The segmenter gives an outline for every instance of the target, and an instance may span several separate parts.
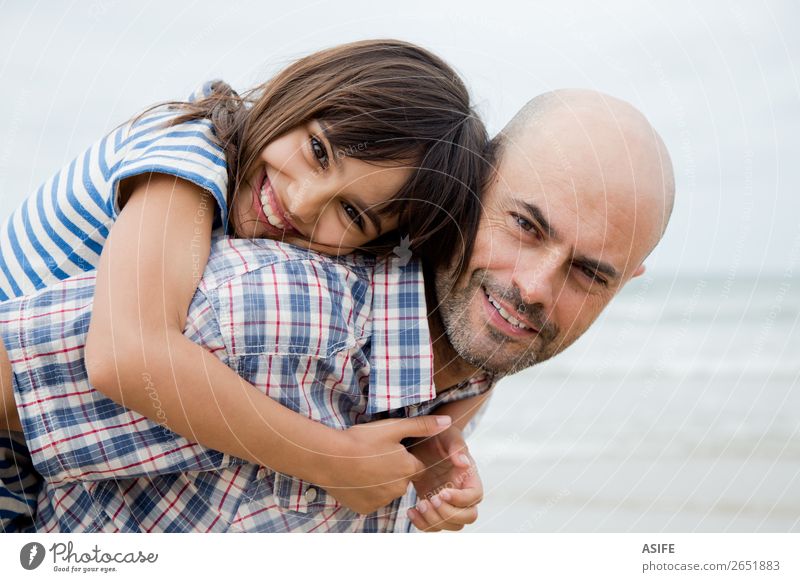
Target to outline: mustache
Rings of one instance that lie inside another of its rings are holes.
[[[559,335],[559,330],[558,326],[547,319],[544,306],[540,303],[526,303],[523,299],[519,290],[515,287],[502,287],[488,281],[485,277],[477,285],[482,287],[493,297],[515,307],[516,314],[522,319],[531,323],[535,328],[539,330],[539,336],[548,342],[553,340]]]

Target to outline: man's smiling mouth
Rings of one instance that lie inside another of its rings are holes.
[[[495,309],[502,319],[509,323],[513,327],[524,332],[536,332],[536,330],[513,316],[494,298],[490,294],[484,290],[484,293],[489,303]]]

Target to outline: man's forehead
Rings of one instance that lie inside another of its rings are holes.
[[[635,222],[627,209],[616,206],[613,198],[606,197],[602,190],[580,190],[587,186],[556,172],[536,171],[532,164],[511,163],[500,166],[500,171],[486,198],[488,214],[494,221],[511,212],[520,213],[527,221],[533,219],[533,223],[544,232],[552,242],[569,249],[573,256],[582,258],[594,263],[601,263],[617,277],[622,277],[627,272],[636,267],[643,257],[636,245]],[[514,168],[522,168],[517,173]]]
[[[574,179],[574,174],[555,168],[539,155],[533,154],[528,155],[511,149],[504,154],[498,166],[497,178],[493,183],[487,198],[495,210],[506,210],[521,206],[535,206],[548,214],[554,213],[552,221],[556,223],[569,220],[574,223],[583,185]]]

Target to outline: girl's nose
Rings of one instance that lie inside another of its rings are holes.
[[[324,196],[310,187],[301,187],[290,193],[289,199],[286,204],[286,209],[289,216],[290,220],[301,222],[307,224],[313,223],[316,219],[325,203]]]

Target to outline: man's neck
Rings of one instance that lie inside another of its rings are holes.
[[[460,357],[449,341],[439,314],[437,312],[428,315],[428,319],[433,353],[434,380],[437,394],[458,384],[474,375],[480,369],[469,364]]]

